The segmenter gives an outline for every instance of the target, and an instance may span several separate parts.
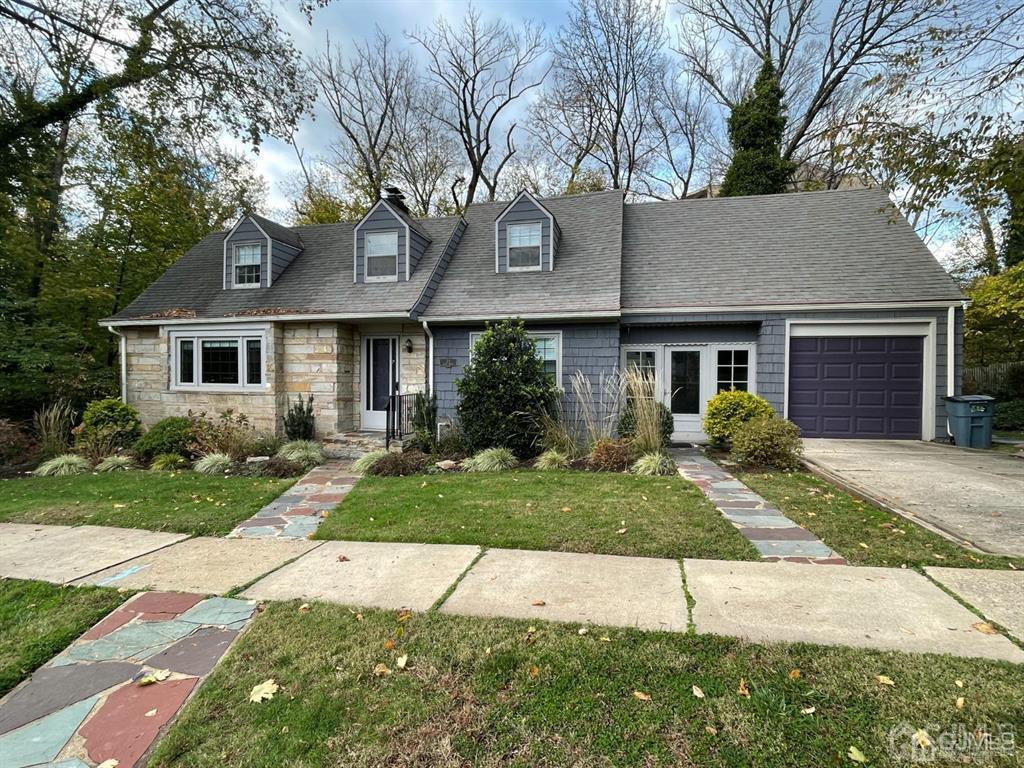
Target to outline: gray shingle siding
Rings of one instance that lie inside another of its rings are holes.
[[[385,205],[380,205],[365,219],[358,226],[356,233],[356,260],[355,283],[365,283],[365,232],[377,232],[396,231],[398,235],[397,273],[399,282],[405,281],[406,265],[406,225]]]
[[[273,239],[271,241],[272,255],[271,259],[273,280],[276,281],[288,266],[301,251],[301,249]]]
[[[517,200],[514,205],[507,209],[496,224],[497,240],[497,271],[503,273],[508,271],[507,231],[510,224],[541,222],[541,271],[551,271],[552,265],[553,242],[557,242],[557,237],[553,240],[551,221],[545,211],[540,208],[528,197],[524,195]]]
[[[227,240],[226,255],[224,259],[224,286],[231,289],[234,285],[234,272],[233,267],[235,246],[245,244],[259,244],[261,249],[261,287],[268,287],[270,273],[268,266],[267,238],[250,218],[245,217]]]

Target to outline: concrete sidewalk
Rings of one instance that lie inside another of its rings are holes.
[[[322,600],[358,606],[427,610],[438,605],[445,614],[521,618],[681,632],[692,623],[696,632],[736,636],[755,642],[798,641],[869,648],[941,653],[1024,663],[1024,652],[1003,634],[990,634],[990,627],[927,577],[911,570],[856,567],[826,568],[797,563],[685,560],[682,567],[674,560],[553,552],[491,549],[481,556],[476,546],[356,542],[305,542],[196,539],[175,543],[179,536],[85,526],[76,528],[0,524],[0,576],[173,590],[199,585],[200,594],[233,589],[255,580],[243,596],[263,600]],[[1019,634],[1024,582],[1016,572],[932,568],[934,579],[996,623]],[[86,551],[88,563],[76,567],[75,552]],[[694,602],[688,609],[684,582]]]

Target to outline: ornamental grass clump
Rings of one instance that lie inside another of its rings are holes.
[[[189,465],[188,461],[184,456],[174,453],[164,453],[156,456],[151,463],[149,467],[151,471],[166,472],[178,471],[187,469]]]
[[[136,468],[135,460],[132,456],[124,454],[119,454],[106,457],[96,465],[95,472],[106,473],[124,471],[129,471]]]
[[[224,474],[230,471],[233,465],[231,457],[223,453],[212,453],[201,457],[194,463],[193,470],[201,474],[214,475]]]
[[[376,462],[388,454],[388,451],[382,449],[365,453],[354,461],[350,468],[357,474],[367,474]]]
[[[598,440],[587,457],[587,467],[593,471],[612,472],[625,472],[630,466],[634,458],[635,453],[632,442],[626,439],[609,439]]]
[[[534,467],[539,470],[550,470],[565,469],[569,467],[570,460],[568,455],[555,449],[548,449],[538,456],[534,463]]]
[[[325,457],[319,443],[309,440],[294,440],[285,443],[278,451],[276,455],[281,458],[300,464],[306,467],[311,467],[323,463]]]
[[[43,458],[51,458],[65,454],[71,445],[72,430],[76,413],[69,403],[63,400],[59,400],[33,414],[33,424],[39,443],[39,449]]]
[[[668,455],[661,451],[642,454],[630,467],[630,472],[635,475],[646,476],[668,476],[676,474],[677,469],[674,460]]]
[[[620,436],[632,439],[634,449],[638,454],[656,453],[668,445],[674,426],[673,418],[670,411],[659,399],[659,384],[655,375],[641,371],[637,366],[631,366],[623,375],[626,400],[626,404],[619,418],[618,429]]]
[[[32,474],[43,477],[58,477],[78,475],[91,471],[91,464],[86,458],[77,454],[63,454],[43,462]]]
[[[505,471],[515,468],[517,464],[517,460],[515,456],[509,449],[501,447],[494,447],[479,452],[463,462],[463,468],[470,472],[496,472]]]

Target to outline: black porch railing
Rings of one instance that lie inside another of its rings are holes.
[[[413,433],[413,418],[416,394],[394,394],[389,397],[387,413],[385,441],[386,447],[389,447],[392,440],[400,440]]]

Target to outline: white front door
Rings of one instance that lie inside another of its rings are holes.
[[[672,414],[674,423],[673,442],[698,441],[704,438],[702,427],[702,421],[707,401],[710,397],[707,386],[707,378],[704,374],[707,368],[707,347],[699,346],[667,346],[664,355],[665,370],[663,380],[666,386],[666,402]]]
[[[370,336],[363,339],[362,360],[362,403],[361,428],[367,430],[382,430],[386,429],[387,409],[390,396],[395,393],[398,380],[398,336]]]

